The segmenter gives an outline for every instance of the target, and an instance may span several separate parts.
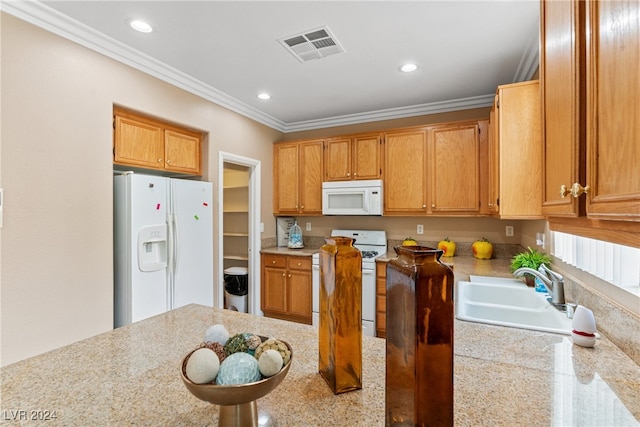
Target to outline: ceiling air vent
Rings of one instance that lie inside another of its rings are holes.
[[[344,53],[344,50],[336,39],[331,33],[327,26],[277,40],[302,63],[310,60],[323,58],[335,54]]]

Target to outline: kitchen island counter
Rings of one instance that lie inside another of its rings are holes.
[[[259,413],[266,425],[291,426],[383,426],[385,410],[385,340],[363,336],[363,389],[335,396],[317,372],[318,359],[317,330],[311,326],[196,305],[190,305],[2,368],[2,423],[32,425],[31,416],[56,414],[46,425],[82,426],[157,425],[217,425],[217,406],[200,401],[190,394],[182,383],[179,372],[181,359],[199,344],[208,326],[221,323],[232,333],[249,332],[283,339],[292,346],[294,353],[291,369],[282,384],[270,394],[257,401]],[[640,418],[640,368],[604,337],[591,349],[573,346],[569,337],[558,335],[455,321],[455,425],[626,425],[637,425]]]

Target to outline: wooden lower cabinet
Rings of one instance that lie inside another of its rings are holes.
[[[311,256],[293,256],[269,254],[262,254],[261,307],[265,316],[308,324],[312,324],[312,263]]]
[[[377,261],[376,264],[376,337],[386,338],[386,273],[387,261]]]

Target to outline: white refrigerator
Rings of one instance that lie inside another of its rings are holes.
[[[132,173],[114,176],[114,327],[119,327],[192,303],[213,306],[213,258],[212,184],[207,182],[178,179]]]

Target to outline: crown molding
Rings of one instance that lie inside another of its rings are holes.
[[[287,124],[285,129],[285,133],[290,132],[349,125],[370,122],[397,119],[432,114],[486,107],[493,105],[495,93],[478,96],[423,104],[361,113],[333,117],[329,118],[296,122]]]
[[[246,104],[174,68],[99,32],[37,1],[0,1],[0,10],[129,66],[159,79],[283,133],[403,118],[490,106],[493,102],[494,94],[401,107],[325,118],[321,119],[287,123]],[[537,45],[525,51],[516,77],[523,75],[531,76],[537,67]],[[518,78],[514,81],[527,80]]]

